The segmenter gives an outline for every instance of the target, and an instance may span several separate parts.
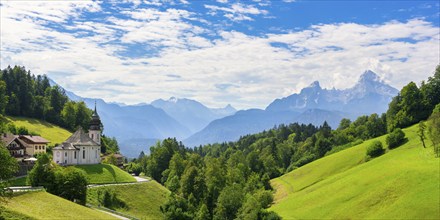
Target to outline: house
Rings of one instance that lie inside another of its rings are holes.
[[[67,165],[92,164],[99,164],[101,161],[100,155],[101,149],[101,135],[102,125],[98,114],[96,110],[96,103],[95,108],[92,117],[88,133],[81,128],[80,128],[73,134],[64,142],[53,149],[53,161],[58,164]]]
[[[45,153],[47,148],[47,144],[51,142],[39,136],[31,135],[18,135],[8,134],[4,133],[6,134],[2,134],[1,139],[4,144],[9,151],[12,156],[16,158],[23,158],[30,157],[36,154],[41,153]]]
[[[32,156],[41,153],[46,153],[47,147],[47,143],[48,145],[49,141],[39,136],[29,135],[20,135],[19,134],[18,139],[25,143],[26,149],[26,154]]]

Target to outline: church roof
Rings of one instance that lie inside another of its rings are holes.
[[[65,142],[66,143],[70,143],[74,145],[89,146],[99,146],[99,144],[92,140],[87,133],[86,134],[82,128],[79,128],[76,132],[71,135]]]
[[[52,149],[59,150],[77,150],[72,143],[63,142],[63,143],[59,145]]]

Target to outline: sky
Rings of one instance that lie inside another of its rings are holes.
[[[165,99],[173,97],[194,99],[210,107],[223,107],[230,103],[238,109],[264,108],[274,100],[296,93],[316,80],[325,88],[345,89],[353,86],[365,70],[370,69],[377,73],[383,81],[399,89],[411,81],[418,83],[433,75],[435,68],[440,62],[440,45],[439,28],[440,10],[439,1],[354,1],[248,0],[244,1],[162,0],[80,1],[7,1],[1,0],[0,11],[0,68],[17,65],[24,66],[34,74],[45,74],[66,89],[86,98],[101,98],[108,102],[131,104],[148,103],[160,98]]]

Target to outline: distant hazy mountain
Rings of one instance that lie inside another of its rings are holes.
[[[275,113],[259,109],[252,109],[246,110],[239,111],[233,115],[216,120],[212,122],[204,129],[184,141],[184,144],[190,147],[197,146],[201,144],[209,143],[222,142],[236,140],[241,136],[259,132],[272,128],[276,125],[289,123],[294,120],[299,113],[292,111],[279,112]]]
[[[225,108],[215,109],[211,109],[198,102],[197,101],[183,98],[184,99],[179,99],[172,97],[168,100],[159,99],[152,102],[151,105],[157,108],[163,109],[166,113],[175,119],[183,125],[189,128],[190,132],[193,133],[199,131],[208,125],[211,121],[231,115],[237,111],[230,105],[226,106]]]
[[[373,72],[368,70],[363,73],[358,81],[353,87],[344,90],[330,89],[322,89],[318,81],[313,82],[311,85],[303,89],[297,94],[293,94],[287,97],[273,101],[265,110],[257,110],[239,111],[234,115],[211,122],[208,126],[199,132],[193,135],[183,142],[189,146],[196,146],[202,144],[237,140],[240,136],[261,131],[282,123],[286,124],[296,122],[308,124],[321,125],[324,121],[328,122],[331,127],[336,128],[343,117],[354,119],[360,115],[385,112],[391,99],[398,93],[398,90],[386,84]]]

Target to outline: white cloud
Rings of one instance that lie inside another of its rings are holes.
[[[387,23],[371,25],[348,23],[314,25],[308,29],[281,34],[268,34],[261,36],[252,36],[236,31],[221,31],[214,41],[202,36],[210,31],[191,22],[198,16],[190,11],[174,9],[163,10],[155,9],[137,9],[130,12],[120,12],[131,17],[125,20],[114,16],[104,21],[83,21],[76,19],[68,23],[69,19],[81,16],[82,10],[93,11],[103,10],[98,5],[84,4],[80,10],[76,5],[56,1],[31,4],[23,4],[19,2],[7,2],[1,6],[1,69],[9,65],[23,65],[36,74],[48,74],[64,87],[82,96],[103,98],[107,101],[130,103],[149,102],[156,99],[174,96],[194,98],[212,107],[222,107],[229,103],[240,108],[265,107],[273,100],[300,90],[315,80],[319,80],[324,88],[346,88],[353,85],[364,70],[370,68],[380,74],[383,79],[399,89],[410,81],[420,82],[430,76],[439,62],[439,31],[436,25],[417,18],[406,22],[391,21]],[[132,46],[160,47],[156,56],[133,58],[129,56],[122,57],[119,53]],[[236,15],[251,16],[260,12],[243,6],[233,9]],[[65,27],[67,31],[51,28],[46,22],[55,22]]]
[[[249,15],[261,15],[259,14],[267,15],[269,11],[265,10],[262,10],[254,6],[250,5],[245,5],[241,3],[235,3],[228,7],[222,7],[214,5],[204,5],[204,7],[210,10],[213,15],[219,11],[224,13],[224,17],[234,21],[253,20]]]

